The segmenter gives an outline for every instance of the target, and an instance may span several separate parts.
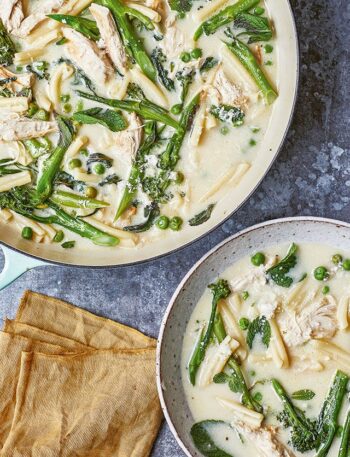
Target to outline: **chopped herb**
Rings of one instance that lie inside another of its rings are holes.
[[[217,106],[213,104],[210,109],[210,113],[216,118],[224,122],[229,123],[235,126],[240,126],[243,124],[243,120],[245,115],[243,111],[239,108],[227,105],[221,105]]]
[[[210,435],[210,428],[218,424],[225,424],[222,421],[206,420],[193,425],[190,432],[193,441],[196,447],[203,456],[208,457],[234,457],[217,446]]]
[[[266,44],[264,47],[265,53],[272,53],[273,49],[273,46],[270,44]]]
[[[189,225],[192,226],[197,226],[202,224],[206,222],[210,219],[212,212],[215,206],[215,204],[210,204],[207,208],[189,220]]]
[[[305,390],[300,390],[293,393],[291,397],[295,400],[307,401],[312,399],[315,397],[315,393],[312,391],[308,389],[303,389]]]
[[[62,230],[58,230],[53,239],[53,241],[59,243],[63,241],[64,237],[64,232]]]
[[[124,229],[123,230],[137,233],[144,232],[150,229],[153,225],[160,214],[160,212],[158,204],[154,202],[151,203],[151,204],[145,207],[144,212],[144,216],[146,220],[140,224],[131,226],[124,227]]]
[[[290,247],[287,254],[285,258],[284,258],[276,265],[267,270],[267,273],[274,282],[278,285],[282,287],[286,287],[286,288],[290,287],[293,282],[293,278],[286,275],[293,268],[294,268],[297,262],[297,258],[296,254],[298,249],[296,244],[293,243]]]
[[[269,41],[272,37],[272,30],[270,26],[268,18],[252,14],[245,12],[238,15],[234,21],[234,28],[244,30],[237,35],[244,35],[248,36],[248,44],[249,44],[261,41]]]
[[[249,323],[249,326],[247,330],[247,343],[251,350],[255,337],[259,334],[261,335],[263,344],[268,347],[270,342],[271,336],[271,329],[270,325],[265,316],[261,316],[263,317],[258,317]]]
[[[244,291],[243,290],[242,295],[243,300],[247,300],[249,297],[249,293],[248,291]]]
[[[208,56],[200,67],[200,73],[208,72],[209,70],[213,68],[218,64],[218,60],[215,58],[211,56]]]
[[[114,174],[112,174],[107,176],[98,184],[101,188],[102,187],[109,184],[118,184],[121,180],[121,179],[118,175]]]
[[[70,249],[74,247],[75,245],[75,241],[67,241],[61,244],[62,248],[66,249]]]
[[[324,286],[322,290],[322,294],[327,295],[329,293],[330,289],[330,287],[328,286]]]
[[[239,325],[242,330],[244,331],[248,329],[249,327],[250,322],[248,318],[242,317],[239,321]]]
[[[98,107],[74,113],[73,119],[83,124],[100,124],[107,128],[113,132],[118,132],[127,129],[127,123],[123,116],[119,112],[112,110],[108,109],[96,108]]]

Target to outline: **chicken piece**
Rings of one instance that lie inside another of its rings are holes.
[[[1,89],[7,88],[12,94],[16,95],[24,89],[31,88],[34,81],[34,76],[32,73],[18,74],[13,73],[4,67],[0,66],[0,80],[5,79],[10,79],[9,82],[1,86]]]
[[[277,433],[275,428],[266,426],[254,428],[249,426],[243,422],[235,422],[231,424],[241,435],[249,440],[253,443],[261,457],[295,457],[293,453],[288,449],[279,441],[277,437]]]
[[[19,37],[24,38],[30,34],[36,26],[46,19],[46,15],[58,12],[60,9],[68,0],[45,0],[37,4],[35,10],[28,16],[24,19],[17,30],[14,30],[14,34]]]
[[[319,299],[316,299],[306,306],[300,306],[294,310],[288,310],[281,315],[279,324],[286,344],[291,347],[301,345],[312,339],[328,339],[333,337],[338,329],[337,314],[337,305],[335,300],[332,295],[327,295]]]
[[[21,23],[24,18],[22,0],[0,0],[0,17],[7,31],[11,33],[19,28]]]
[[[99,49],[95,43],[76,31],[70,28],[64,28],[63,31],[64,36],[69,40],[66,46],[70,59],[90,77],[94,81],[100,86],[102,86],[111,79],[114,73],[113,67],[109,59],[106,55],[104,51]]]
[[[90,11],[94,18],[100,31],[104,47],[114,65],[120,74],[125,74],[127,69],[128,58],[121,38],[112,14],[108,8],[93,3],[90,7]]]
[[[160,45],[164,53],[169,60],[177,58],[185,48],[186,44],[190,47],[191,43],[186,43],[186,38],[183,32],[176,26],[175,21],[175,16],[170,16],[166,19],[164,31],[165,29],[164,39],[160,41]]]
[[[230,282],[233,292],[241,292],[247,289],[250,285],[264,286],[267,282],[264,266],[259,266],[261,267],[256,267],[252,268],[246,273],[236,277],[232,280]]]
[[[23,140],[40,137],[45,135],[51,132],[57,131],[58,129],[56,122],[48,122],[23,118],[13,119],[5,120],[0,123],[0,140],[5,141],[12,141]]]
[[[128,117],[129,125],[127,129],[121,132],[115,133],[115,144],[121,151],[126,158],[131,161],[135,156],[140,146],[142,138],[142,123],[139,117],[135,113],[131,113]]]
[[[220,66],[216,72],[215,76],[213,80],[212,85],[209,91],[212,98],[215,99],[216,103],[220,105],[221,104],[232,106],[245,110],[247,108],[249,99],[244,94],[241,87],[229,80],[221,66]]]

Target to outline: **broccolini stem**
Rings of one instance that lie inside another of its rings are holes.
[[[145,50],[141,39],[137,37],[127,16],[130,12],[130,8],[125,7],[119,0],[99,0],[100,4],[108,8],[112,13],[124,44],[126,48],[139,65],[145,75],[153,81],[156,82],[157,74],[152,62]]]
[[[135,112],[146,120],[152,120],[163,123],[173,128],[178,129],[180,128],[179,123],[171,117],[168,111],[161,107],[155,104],[148,100],[134,101],[136,100],[116,100],[100,97],[96,95],[77,90],[76,93],[83,98],[87,99],[129,112]]]
[[[246,44],[235,38],[232,43],[225,43],[228,48],[238,59],[250,74],[261,91],[265,100],[268,105],[272,104],[278,96],[277,92],[274,89],[261,69],[254,55]]]
[[[349,448],[350,440],[350,408],[347,413],[347,414],[344,426],[342,431],[341,438],[341,443],[340,445],[338,457],[348,457],[350,454],[350,446]]]
[[[16,51],[15,46],[10,37],[2,21],[0,19],[0,51],[1,49],[0,56],[0,64],[3,65],[8,66],[12,64],[13,62],[14,56]]]
[[[60,137],[58,145],[49,157],[45,161],[43,165],[43,169],[37,183],[36,194],[39,201],[44,202],[51,194],[53,190],[53,185],[55,177],[60,168],[61,163],[67,150],[73,139],[73,127],[70,121],[69,121],[58,115],[57,120],[60,132]]]
[[[57,191],[52,194],[51,199],[54,203],[64,206],[73,208],[84,209],[96,209],[104,207],[109,206],[109,203],[102,201],[86,197],[76,194],[69,192],[61,191]]]
[[[233,21],[237,16],[239,14],[243,12],[248,11],[255,6],[261,1],[259,0],[239,0],[233,5],[231,5],[220,11],[206,21],[202,23],[196,31],[194,35],[194,40],[197,41],[203,33],[209,35],[214,33],[221,27]]]

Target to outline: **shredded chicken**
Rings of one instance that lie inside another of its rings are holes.
[[[29,35],[33,30],[39,24],[46,19],[46,15],[58,12],[60,9],[68,0],[45,0],[37,4],[35,10],[21,22],[20,26],[17,30],[13,30],[15,35],[23,38]]]
[[[31,73],[17,74],[13,73],[4,67],[0,66],[0,79],[14,79],[1,86],[1,90],[5,88],[9,90],[14,94],[18,93],[24,89],[31,87],[34,81],[34,75]]]
[[[19,28],[22,21],[24,17],[23,9],[22,0],[0,0],[0,18],[8,32],[13,32]]]
[[[121,132],[115,133],[116,144],[119,149],[123,152],[123,155],[130,159],[134,158],[139,148],[141,142],[142,136],[142,123],[139,117],[134,113],[129,114],[129,125],[127,129]]]
[[[216,100],[217,104],[223,104],[237,107],[243,110],[247,108],[248,104],[248,97],[245,96],[241,88],[241,87],[229,80],[221,66],[220,66],[217,71],[214,78],[210,92],[211,97],[212,97]]]
[[[94,18],[100,31],[102,40],[102,47],[105,48],[111,60],[118,71],[123,75],[127,70],[127,66],[128,60],[126,52],[118,30],[113,17],[109,9],[94,3],[90,7],[90,11]]]
[[[262,457],[294,457],[294,454],[288,449],[278,440],[277,435],[276,429],[272,427],[262,426],[264,427],[253,428],[242,422],[234,422],[232,425],[239,433],[251,441],[252,441],[258,452]]]
[[[168,59],[172,59],[177,58],[186,47],[186,38],[184,34],[176,25],[174,16],[170,16],[166,19],[165,26],[165,32],[164,37],[160,44],[164,53]]]
[[[113,67],[109,59],[106,55],[104,51],[99,49],[95,43],[76,31],[70,28],[64,28],[63,32],[65,37],[69,40],[66,47],[71,60],[79,67],[94,81],[99,85],[103,86],[111,77],[114,73]]]
[[[11,119],[5,120],[0,123],[0,140],[5,141],[13,141],[29,139],[43,136],[48,133],[53,132],[57,130],[57,126],[56,122],[48,122],[23,118],[18,119]]]
[[[247,273],[241,275],[236,277],[230,281],[233,292],[241,292],[247,289],[247,287],[253,284],[258,286],[262,286],[266,284],[267,280],[264,266],[259,266],[261,267],[256,267],[249,269]]]
[[[283,335],[284,340],[289,347],[298,346],[312,339],[332,338],[335,334],[338,328],[337,319],[337,305],[335,299],[330,294],[326,296],[316,299],[305,306],[300,306],[293,310],[287,310],[281,315],[279,324]]]

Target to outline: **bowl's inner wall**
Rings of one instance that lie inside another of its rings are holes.
[[[182,443],[192,456],[200,456],[193,446],[189,434],[190,429],[193,424],[193,419],[189,410],[182,385],[180,365],[183,339],[187,324],[195,306],[202,295],[205,288],[232,264],[242,257],[274,245],[293,242],[300,243],[316,243],[332,245],[336,248],[350,251],[350,225],[343,224],[339,225],[331,221],[319,220],[306,220],[290,219],[258,227],[230,240],[220,247],[202,262],[188,278],[176,298],[165,325],[160,356],[160,366],[161,384],[163,388],[163,398],[173,425]],[[210,411],[207,418],[210,419]]]

